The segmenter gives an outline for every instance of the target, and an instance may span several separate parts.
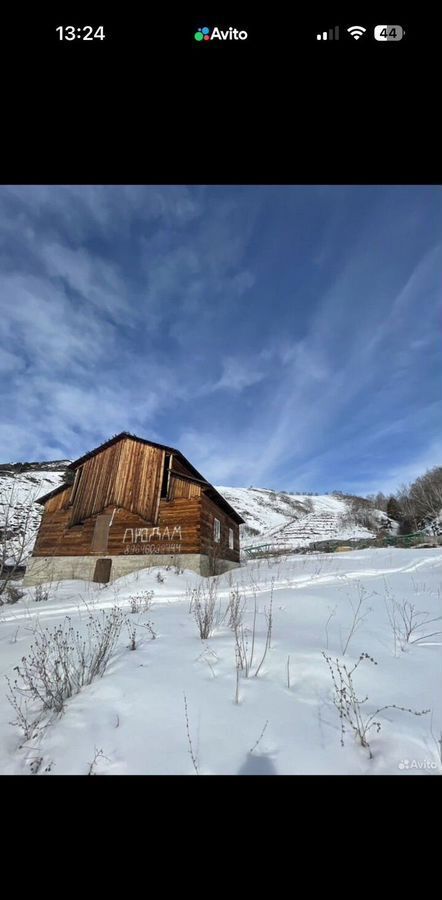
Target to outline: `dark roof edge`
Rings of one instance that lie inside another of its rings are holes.
[[[152,446],[166,451],[175,454],[194,475],[196,479],[207,485],[207,494],[211,494],[217,503],[228,512],[239,524],[243,524],[244,520],[222,495],[203,476],[189,461],[180,451],[172,447],[141,438],[128,432],[121,432],[91,451],[79,458],[73,461],[67,468],[69,470],[74,470],[88,459],[96,455],[124,438],[128,438],[144,444]],[[43,504],[60,492],[71,486],[68,484],[63,484],[37,500],[36,502]]]
[[[72,462],[70,464],[67,468],[71,470],[74,470],[89,459],[106,449],[124,438],[128,438],[136,441],[175,453],[180,453],[173,448],[139,437],[131,433],[123,431],[115,435],[111,438]]]
[[[40,504],[44,504],[46,502],[54,496],[68,488],[73,486],[68,483],[63,483],[48,493],[38,498],[35,502]]]
[[[239,524],[245,524],[245,520],[240,515],[228,502],[212,485],[208,483],[206,491],[203,487],[203,493],[209,497],[214,502],[223,509]]]

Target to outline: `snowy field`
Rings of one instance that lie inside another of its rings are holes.
[[[148,569],[103,586],[73,580],[49,586],[49,599],[35,602],[34,588],[27,589],[17,604],[0,606],[0,773],[5,774],[112,774],[259,775],[296,774],[441,775],[442,677],[442,600],[441,593],[442,549],[403,550],[392,548],[324,555],[318,554],[252,562],[216,579],[202,579],[193,573]],[[15,712],[7,701],[7,676],[14,681],[15,669],[37,638],[70,619],[74,630],[85,636],[89,621],[99,621],[116,606],[125,621],[105,673],[65,701],[63,713],[48,712],[42,717],[39,703],[29,704],[28,717],[39,722],[26,740],[14,722]],[[372,715],[375,724],[367,733],[368,748],[361,745],[347,724],[341,747],[341,729],[330,670],[323,652],[350,671],[365,652],[376,662],[363,658],[352,675],[356,696],[361,702],[356,712],[362,727]],[[216,591],[216,624],[210,637],[200,640],[191,593],[201,587],[207,596],[210,587]],[[244,608],[240,639],[249,670],[241,669],[227,607],[233,590]],[[391,707],[376,714],[377,708],[394,705],[427,714],[417,716]],[[140,598],[153,590],[150,609],[143,612]],[[412,618],[408,641],[401,613]],[[130,650],[134,626],[136,650]],[[255,639],[252,653],[255,602]],[[151,622],[155,639],[146,625]]]

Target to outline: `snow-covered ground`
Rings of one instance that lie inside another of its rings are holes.
[[[432,620],[442,615],[441,583],[442,549],[405,550],[391,548],[322,555],[318,554],[252,562],[216,579],[203,579],[188,570],[181,574],[163,570],[164,582],[157,581],[157,569],[146,569],[106,586],[70,581],[51,586],[49,600],[36,602],[31,587],[17,604],[0,607],[0,772],[4,774],[88,774],[91,767],[94,774],[195,774],[189,738],[198,774],[355,774],[442,774],[438,742],[442,729],[442,634],[442,621],[425,624],[411,636],[415,643],[395,641],[389,620],[395,609],[396,619],[405,600]],[[125,626],[104,675],[66,701],[65,709],[24,745],[6,697],[6,677],[15,678],[14,668],[30,650],[36,627],[52,629],[69,615],[74,628],[85,633],[89,615],[97,618],[117,604],[137,628],[138,649],[129,650],[129,635]],[[254,658],[248,678],[240,675],[238,701],[234,638],[226,620],[216,627],[211,637],[201,641],[189,604],[192,589],[215,584],[221,613],[225,610],[231,591],[237,589],[246,601],[245,624],[250,655],[255,595],[257,606]],[[351,668],[365,652],[378,663],[363,659],[352,677],[358,698],[368,698],[361,708],[364,719],[385,705],[432,711],[420,716],[390,708],[375,716],[382,729],[368,732],[372,756],[347,732],[341,747],[340,719],[332,700],[332,681],[322,650]],[[130,597],[154,590],[149,613],[130,613]],[[263,655],[271,601],[273,612],[271,644],[258,675],[254,676]],[[348,641],[355,612],[360,602],[359,623]],[[143,624],[150,620],[158,636],[153,641]]]

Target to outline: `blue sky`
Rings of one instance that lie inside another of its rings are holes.
[[[442,460],[441,412],[442,400],[441,296],[442,280],[442,192],[440,187],[304,186],[6,186],[0,188],[0,362],[2,401],[0,461],[75,458],[123,429],[179,448],[207,478],[219,485],[260,486],[286,490],[390,492]]]

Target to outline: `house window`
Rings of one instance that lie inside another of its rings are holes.
[[[219,543],[220,542],[221,534],[221,524],[219,519],[215,518],[214,519],[214,541]]]
[[[229,549],[233,550],[234,548],[234,533],[232,528],[229,528]]]

